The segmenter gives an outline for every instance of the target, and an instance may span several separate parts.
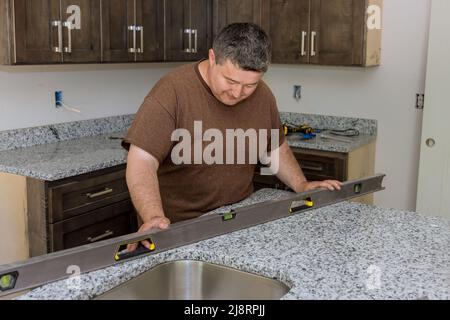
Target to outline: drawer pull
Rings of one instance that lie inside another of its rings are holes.
[[[300,165],[302,169],[307,170],[322,172],[324,170],[323,167],[324,166],[314,166]]]
[[[113,193],[113,189],[109,188],[106,188],[106,189],[100,192],[94,193],[87,193],[86,196],[91,199],[92,199],[103,196],[108,194]]]
[[[87,238],[87,242],[88,240],[91,244],[92,243],[102,240],[111,236],[114,235],[114,231],[107,230],[103,235],[102,235],[95,237],[91,237]]]

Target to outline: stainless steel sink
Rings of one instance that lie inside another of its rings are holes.
[[[162,264],[96,298],[100,300],[220,300],[277,300],[284,296],[289,290],[287,286],[276,280],[267,278],[230,268],[203,262],[189,261],[179,261]]]

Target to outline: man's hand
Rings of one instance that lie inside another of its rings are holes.
[[[138,232],[144,232],[148,231],[152,229],[166,230],[169,226],[171,224],[170,220],[165,217],[156,217],[152,218],[141,226]],[[136,250],[138,246],[137,242],[136,244],[131,244],[127,246],[127,250],[128,252],[132,252]],[[146,240],[141,242],[141,244],[147,248],[151,247],[150,246],[150,243]]]
[[[326,189],[332,191],[337,190],[341,190],[342,184],[341,182],[334,180],[327,180],[323,181],[306,181],[300,184],[300,190],[297,190],[297,194],[298,193],[315,190],[318,189]]]
[[[332,191],[337,190],[341,190],[342,184],[341,182],[335,180],[315,181],[307,181],[307,180],[297,160],[294,156],[287,142],[285,142],[279,149],[279,158],[280,162],[279,169],[277,176],[280,180],[297,193],[305,192],[314,190],[319,189],[326,189]]]

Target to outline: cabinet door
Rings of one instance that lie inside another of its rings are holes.
[[[72,27],[64,26],[63,38],[64,48],[63,61],[71,63],[88,62],[101,62],[101,53],[100,0],[61,0],[61,16],[64,23],[71,22]]]
[[[136,26],[138,27],[137,34],[137,47],[136,60],[149,62],[156,61],[164,61],[164,1],[160,0],[136,0]]]
[[[363,52],[365,20],[365,4],[366,0],[311,0],[311,37],[315,38],[310,40],[314,43],[314,48],[311,48],[310,56],[310,63],[314,64],[329,65],[356,65],[361,66],[363,63]]]
[[[309,63],[309,57],[308,53],[309,49],[309,25],[310,21],[309,6],[309,0],[268,0],[263,3],[263,11],[268,13],[263,16],[263,25],[269,32],[272,42],[272,63]]]
[[[15,58],[12,63],[23,64],[30,64],[53,63],[62,61],[62,55],[56,52],[56,48],[62,48],[62,41],[60,47],[58,41],[62,34],[62,25],[59,26],[61,32],[58,31],[58,25],[53,26],[51,22],[61,23],[60,14],[60,0],[14,0],[14,12],[15,52]]]
[[[213,5],[213,33],[214,39],[222,29],[228,25],[234,23],[249,22],[261,25],[262,21],[262,0],[248,0],[244,1],[240,0],[214,0]]]
[[[211,47],[212,43],[212,5],[211,1],[205,0],[191,0],[191,30],[197,34],[192,34],[193,48],[195,48],[195,52],[193,52],[193,56],[191,60],[197,60],[208,57],[208,52]]]
[[[102,32],[103,54],[103,62],[128,62],[135,61],[135,53],[129,50],[134,48],[133,39],[133,30],[129,30],[129,27],[135,26],[135,0],[102,0]]]
[[[207,58],[209,49],[211,44],[211,3],[207,0],[166,0],[166,61],[196,61],[203,58]]]

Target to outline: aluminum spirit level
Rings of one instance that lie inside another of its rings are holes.
[[[319,190],[286,196],[279,200],[274,200],[237,209],[227,213],[210,215],[172,225],[167,230],[133,234],[46,255],[32,258],[23,262],[15,263],[0,267],[0,296],[22,291],[33,288],[72,276],[71,270],[73,266],[77,266],[82,274],[141,257],[151,255],[196,242],[287,217],[304,212],[383,190],[382,183],[385,175],[377,175],[372,177],[351,181],[344,183],[340,191]],[[139,243],[146,239],[150,244],[149,249],[141,245],[136,251],[129,253],[126,249],[128,244]]]

